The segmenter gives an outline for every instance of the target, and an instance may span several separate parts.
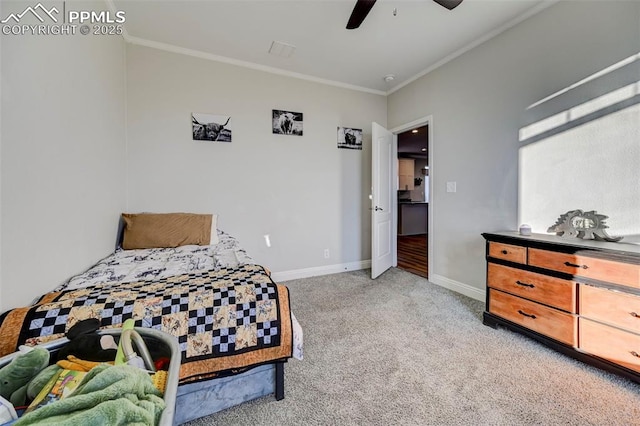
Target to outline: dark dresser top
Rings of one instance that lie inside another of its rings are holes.
[[[496,232],[490,232],[482,234],[485,239],[503,241],[508,243],[509,239],[517,245],[517,241],[527,241],[532,245],[550,245],[568,248],[581,248],[591,250],[636,257],[640,257],[640,244],[622,241],[616,242],[612,242],[592,240],[585,240],[578,238],[565,238],[552,234],[544,234],[534,233],[530,236],[525,236],[521,235],[516,231],[500,231]]]

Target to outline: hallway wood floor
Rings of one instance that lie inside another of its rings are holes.
[[[428,278],[427,234],[421,234],[423,235],[399,236],[397,238],[397,247],[398,267],[407,271],[423,277]]]

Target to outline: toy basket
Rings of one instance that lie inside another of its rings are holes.
[[[153,343],[153,346],[160,348],[163,356],[170,359],[169,367],[166,374],[166,378],[155,378],[154,383],[157,385],[156,381],[161,380],[164,384],[164,399],[166,406],[161,416],[159,426],[171,426],[173,423],[181,357],[177,340],[175,337],[163,332],[153,329],[136,327],[135,329],[147,344]],[[48,350],[55,360],[57,351],[70,341],[66,338],[62,338],[54,341],[48,342],[39,346]],[[114,337],[121,336],[122,328],[99,330],[98,333],[102,335],[113,335]],[[12,361],[12,359],[20,353],[14,353],[0,358],[0,368]]]

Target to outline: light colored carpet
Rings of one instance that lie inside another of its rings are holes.
[[[293,309],[304,330],[305,361],[290,360],[285,367],[285,399],[277,402],[272,396],[258,399],[192,422],[191,425],[393,425],[623,425],[640,424],[640,386],[561,355],[531,340],[506,330],[496,330],[481,324],[484,304],[434,285],[423,278],[393,268],[373,282],[367,270],[286,282],[290,290]]]

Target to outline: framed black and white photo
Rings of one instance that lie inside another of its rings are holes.
[[[349,149],[362,150],[362,129],[349,128],[345,127],[337,127],[337,144],[338,148]]]
[[[272,112],[272,126],[273,134],[278,134],[302,136],[303,134],[303,113],[280,110],[273,109]]]
[[[230,116],[215,115],[203,113],[192,113],[192,122],[193,140],[224,142],[232,142],[232,134]]]

